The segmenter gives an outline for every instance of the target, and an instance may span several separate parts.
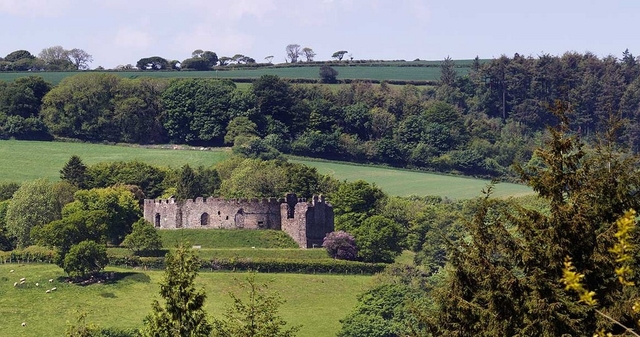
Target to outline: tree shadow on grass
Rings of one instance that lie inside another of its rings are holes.
[[[70,282],[76,285],[83,286],[88,286],[94,284],[106,284],[131,283],[148,283],[151,281],[149,276],[143,273],[139,272],[103,272],[96,274],[92,275],[87,278],[79,280],[73,280],[68,278],[64,279],[64,282]]]

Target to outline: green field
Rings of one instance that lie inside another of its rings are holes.
[[[158,298],[159,282],[164,272],[158,271],[145,271],[117,268],[106,268],[117,273],[117,282],[82,286],[65,283],[63,271],[55,265],[37,264],[22,265],[7,264],[0,267],[0,335],[18,337],[62,336],[68,322],[75,322],[78,311],[87,312],[87,321],[103,327],[134,328],[141,326],[143,317],[150,311],[152,300]],[[356,302],[356,296],[371,284],[372,276],[278,274],[256,274],[256,282],[270,282],[270,289],[279,292],[287,302],[281,306],[280,313],[287,322],[302,326],[298,336],[303,337],[335,336],[340,328],[339,320],[348,314]],[[238,292],[238,280],[244,280],[246,273],[202,272],[195,282],[207,292],[206,309],[209,314],[219,317],[230,300],[229,291]],[[23,286],[13,287],[14,283],[24,276],[27,281]],[[57,291],[47,294],[44,290],[57,286]],[[21,326],[22,321],[26,323],[26,327]],[[55,279],[49,284],[48,279]],[[41,286],[35,287],[37,281]]]
[[[59,179],[59,171],[72,155],[77,155],[88,165],[100,162],[125,161],[135,160],[161,166],[179,167],[187,163],[193,167],[202,165],[210,166],[228,157],[228,151],[221,149],[214,149],[206,151],[197,150],[172,150],[170,145],[168,149],[121,146],[95,144],[56,142],[0,140],[0,172],[3,172],[0,181],[18,181],[33,180],[39,178],[47,178],[54,181]]]
[[[249,248],[253,247],[258,248],[298,248],[298,245],[285,233],[281,231],[271,230],[264,230],[258,231],[254,230],[220,229],[215,231],[216,235],[211,235],[211,229],[182,229],[178,230],[168,230],[158,231],[161,235],[163,246],[168,248],[175,247],[178,243],[185,242],[191,245],[197,245],[203,248]]]
[[[0,181],[13,181],[18,182],[40,178],[59,180],[59,171],[72,155],[78,155],[86,165],[107,161],[125,161],[136,160],[156,165],[179,167],[187,163],[192,166],[204,165],[209,166],[225,159],[228,155],[227,151],[216,149],[206,151],[198,150],[178,150],[77,143],[0,140],[0,172],[3,172]],[[300,162],[317,168],[321,174],[330,174],[339,180],[352,180],[362,179],[376,184],[388,194],[401,196],[416,195],[436,195],[453,199],[465,199],[479,196],[489,182],[485,180],[379,167],[294,158],[292,162]],[[522,185],[502,183],[496,186],[494,195],[499,197],[524,195],[532,193],[531,189]]]
[[[399,196],[419,195],[417,196],[434,195],[456,199],[468,199],[482,195],[482,191],[491,181],[466,177],[437,174],[383,167],[348,164],[308,159],[292,158],[290,161],[316,167],[320,173],[331,175],[338,179],[350,181],[361,179],[375,184],[388,194]],[[508,183],[500,183],[495,186],[493,195],[497,197],[520,196],[532,194],[534,192],[528,187],[523,185]]]
[[[251,69],[237,69],[206,71],[117,71],[108,72],[126,78],[137,78],[141,77],[162,78],[221,78],[244,79],[254,79],[264,75],[277,75],[283,78],[296,79],[319,79],[319,72],[320,66],[299,66],[297,67],[266,67]],[[419,62],[387,62],[382,66],[373,64],[369,65],[333,66],[338,72],[337,79],[380,80],[422,81],[438,81],[440,76],[440,61],[421,61]],[[21,77],[30,76],[39,76],[53,84],[57,84],[64,78],[86,72],[0,72],[0,81],[9,82]],[[469,59],[461,61],[456,61],[457,71],[461,76],[468,73],[470,63]],[[413,63],[426,66],[406,66]]]

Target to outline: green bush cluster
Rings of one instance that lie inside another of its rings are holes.
[[[10,251],[0,251],[0,262],[4,264],[9,263],[54,263],[54,258],[55,254],[54,250],[43,247],[37,246],[31,246],[23,249],[17,249]]]

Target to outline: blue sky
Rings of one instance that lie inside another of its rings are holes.
[[[285,46],[293,43],[312,48],[317,54],[316,60],[328,60],[336,50],[346,50],[356,59],[406,59],[438,60],[450,56],[455,59],[492,58],[517,53],[534,57],[543,53],[560,55],[567,51],[592,52],[599,56],[613,55],[618,56],[627,48],[635,55],[640,55],[640,36],[639,32],[640,0],[545,0],[529,1],[507,0],[313,0],[153,0],[0,0],[0,58],[17,49],[25,49],[36,55],[44,48],[59,45],[66,49],[79,48],[94,56],[90,67],[112,68],[122,64],[135,64],[140,58],[157,55],[169,59],[185,60],[194,49],[212,50],[220,56],[247,55],[261,62],[266,56],[274,55],[273,63],[285,62]]]

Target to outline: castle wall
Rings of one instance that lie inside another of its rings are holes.
[[[163,200],[145,200],[144,218],[159,228],[166,229],[191,228],[221,228],[230,229],[235,228],[258,229],[280,229],[280,200],[274,198],[268,199],[233,199],[229,200],[213,198],[196,198],[198,199],[179,202],[173,199]]]
[[[194,228],[227,229],[243,228],[248,229],[268,229],[283,230],[296,241],[301,248],[320,247],[325,235],[334,230],[334,219],[332,206],[324,201],[324,197],[314,196],[310,204],[303,199],[299,199],[293,194],[288,194],[285,199],[233,199],[229,200],[214,198],[187,200],[180,202],[173,199],[144,199],[144,218],[157,228],[164,229]]]
[[[306,231],[307,224],[306,223],[306,216],[310,206],[305,202],[295,203],[292,218],[290,212],[289,205],[284,202],[281,206],[281,213],[282,217],[281,222],[281,229],[285,232],[298,244],[300,248],[308,248],[307,242]]]

